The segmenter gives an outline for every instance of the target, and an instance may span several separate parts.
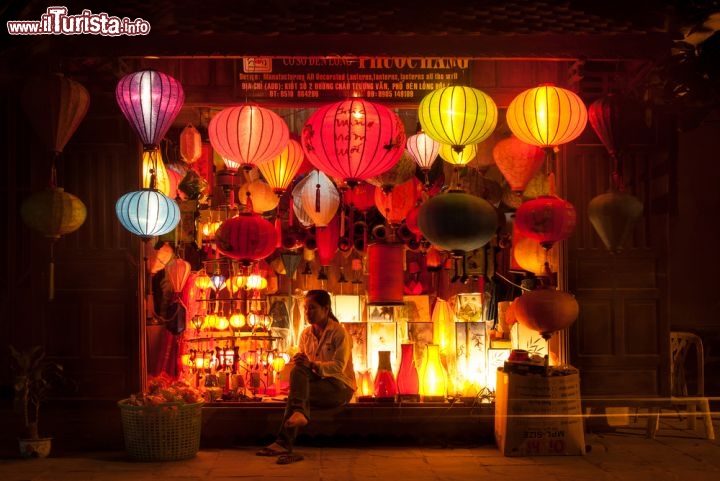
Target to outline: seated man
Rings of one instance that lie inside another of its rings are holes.
[[[257,452],[258,456],[278,456],[277,464],[286,464],[301,460],[302,456],[292,452],[294,442],[299,428],[307,425],[310,420],[310,407],[331,408],[342,406],[350,401],[356,388],[355,374],[352,359],[352,339],[332,312],[329,292],[322,290],[309,290],[305,298],[305,307],[306,319],[309,325],[302,332],[299,341],[299,351],[293,358],[286,409],[277,439],[273,443]]]

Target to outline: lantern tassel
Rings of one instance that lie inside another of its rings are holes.
[[[315,206],[315,212],[318,213],[321,211],[320,208],[321,204],[320,203],[320,191],[321,185],[318,183],[316,186]]]
[[[56,239],[51,240],[50,249],[49,274],[49,291],[48,298],[51,302],[55,297],[54,274],[54,246]]]

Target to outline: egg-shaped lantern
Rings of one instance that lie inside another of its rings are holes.
[[[510,186],[511,190],[515,192],[522,192],[525,188],[530,180],[538,171],[542,165],[545,158],[545,155],[542,149],[535,145],[529,144],[520,140],[516,136],[512,136],[499,141],[492,150],[492,155],[498,168]]]
[[[480,248],[490,240],[498,228],[498,218],[496,210],[490,203],[483,199],[466,193],[462,191],[449,191],[437,195],[424,202],[421,206],[418,216],[418,226],[424,237],[438,248],[460,254]]]
[[[285,121],[276,113],[269,109],[255,105],[244,104],[225,108],[212,117],[208,126],[208,134],[213,148],[223,157],[240,164],[244,169],[249,170],[280,155],[287,145],[289,140],[289,129]]]
[[[420,102],[418,109],[418,118],[424,132],[436,141],[450,145],[458,152],[463,150],[467,145],[476,144],[488,138],[496,127],[498,114],[497,107],[492,98],[480,90],[465,86],[451,86],[434,90],[427,94]]]
[[[258,214],[244,212],[235,217],[225,220],[218,228],[215,234],[215,239],[219,251],[226,256],[237,260],[244,265],[249,265],[253,262],[264,258],[273,253],[277,244],[277,233],[273,224]]]
[[[406,149],[423,173],[429,172],[439,153],[440,143],[432,138],[422,131],[410,136],[406,140]]]
[[[397,186],[389,192],[384,190],[380,187],[376,187],[375,194],[375,204],[378,210],[388,223],[393,224],[400,224],[406,217],[410,211],[415,206],[418,195],[418,181],[414,178],[411,179]]]
[[[583,131],[587,123],[587,109],[581,98],[573,92],[550,84],[546,84],[523,91],[510,102],[506,114],[506,120],[509,128],[517,138],[526,143],[548,149],[570,142],[579,136]]]
[[[302,130],[301,142],[308,160],[318,169],[333,177],[339,178],[352,187],[362,181],[378,175],[388,170],[395,165],[404,151],[406,138],[403,123],[396,113],[382,105],[358,98],[352,98],[347,100],[322,106],[309,117]]]

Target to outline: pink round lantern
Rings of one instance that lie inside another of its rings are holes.
[[[406,146],[407,150],[413,159],[423,172],[426,173],[430,170],[438,155],[439,155],[440,143],[421,131],[418,133],[407,138]]]
[[[211,120],[208,127],[208,134],[213,148],[223,157],[238,163],[246,170],[264,163],[280,155],[287,145],[289,140],[289,129],[284,120],[277,113],[262,107],[246,104],[226,108],[217,113]]]
[[[253,261],[260,260],[272,254],[277,244],[277,234],[273,224],[259,215],[251,213],[241,213],[240,215],[224,221],[218,228],[215,234],[215,238],[218,250],[228,257],[239,260],[243,264],[248,265]]]
[[[168,75],[151,69],[148,69],[129,74],[120,79],[116,87],[116,100],[124,115],[138,135],[144,145],[158,145],[167,132],[175,118],[182,108],[185,98],[184,92],[179,81]]]
[[[309,161],[316,167],[333,177],[338,177],[352,187],[362,181],[378,175],[388,170],[395,165],[404,151],[405,143],[404,127],[401,120],[393,111],[382,105],[357,98],[353,98],[321,107],[310,116],[303,128],[301,140],[303,148]]]

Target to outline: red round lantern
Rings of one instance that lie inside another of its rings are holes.
[[[512,304],[513,312],[516,318],[521,325],[538,332],[547,340],[555,332],[568,327],[577,319],[579,312],[579,305],[573,296],[568,293],[550,288],[542,288],[527,292],[514,300]]]
[[[388,170],[395,165],[404,151],[405,143],[404,127],[400,118],[391,110],[385,106],[357,98],[353,98],[321,107],[310,116],[303,128],[301,142],[309,162],[332,177],[340,178],[352,187],[361,181],[378,175]]]
[[[513,191],[522,193],[530,180],[540,168],[545,157],[543,150],[535,145],[531,145],[521,141],[516,137],[512,136],[498,142],[493,149],[492,155],[498,168],[505,178]]]
[[[515,216],[515,226],[525,236],[535,240],[548,250],[556,242],[567,239],[574,231],[576,223],[576,210],[572,204],[556,196],[550,195],[544,195],[532,200],[524,201],[517,210]]]
[[[426,239],[439,248],[457,253],[462,253],[474,250],[481,247],[487,243],[495,233],[498,227],[498,216],[496,210],[490,203],[483,199],[460,191],[450,191],[431,198],[421,205],[418,217],[418,226]]]
[[[289,129],[284,120],[276,113],[268,109],[258,106],[245,104],[245,105],[229,107],[222,110],[212,118],[208,126],[208,134],[213,148],[223,157],[239,163],[244,169],[248,170],[255,166],[271,160],[281,154],[289,142]]]
[[[362,212],[365,212],[375,206],[375,186],[367,183],[360,183],[352,189],[344,190],[342,193],[344,203]]]
[[[228,257],[238,260],[242,263],[248,265],[253,261],[260,260],[270,255],[275,250],[277,243],[277,234],[273,224],[259,215],[251,213],[241,213],[240,215],[224,221],[218,228],[215,234],[215,238],[218,250]]]

